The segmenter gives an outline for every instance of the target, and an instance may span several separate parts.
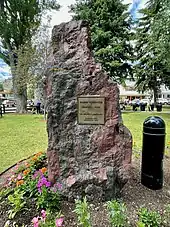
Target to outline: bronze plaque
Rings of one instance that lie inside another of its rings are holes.
[[[90,96],[80,96],[77,98],[78,104],[78,124],[91,125],[101,125],[105,124],[105,98],[100,96],[92,96],[88,95]]]

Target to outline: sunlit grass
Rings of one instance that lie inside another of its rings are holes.
[[[41,151],[46,150],[47,146],[47,141],[46,124],[43,120],[43,116],[35,115],[11,115],[9,114],[0,119],[0,172],[4,171],[4,170],[17,162],[22,159],[26,158],[35,153]],[[142,130],[143,123],[146,118],[151,115],[155,115],[159,116],[163,118],[166,124],[166,145],[170,145],[170,114],[161,113],[139,112],[133,113],[123,113],[123,117],[124,123],[130,130],[133,136],[133,146],[134,150],[140,151],[142,146]]]
[[[151,115],[158,116],[160,116],[165,121],[166,125],[166,145],[169,145],[170,147],[169,141],[170,143],[170,114],[160,113],[141,112],[136,112],[134,113],[123,113],[123,116],[124,124],[128,127],[132,134],[133,138],[133,146],[134,150],[141,150],[142,144],[142,139],[143,123],[146,118]]]
[[[31,155],[39,151],[44,151],[47,147],[47,141],[46,124],[43,120],[43,116],[37,115],[13,115],[7,114],[9,115],[6,115],[2,118],[0,118],[0,172],[4,171],[5,169],[14,164],[20,160],[26,158]]]

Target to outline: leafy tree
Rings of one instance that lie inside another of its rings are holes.
[[[0,52],[0,56],[11,68],[13,79],[13,85],[15,94],[17,101],[17,112],[26,112],[26,105],[27,97],[26,93],[27,88],[26,83],[21,90],[20,84],[18,87],[18,77],[16,67],[18,63],[18,52],[26,45],[27,47],[30,43],[33,36],[37,30],[40,25],[43,16],[46,10],[58,10],[59,6],[55,0],[3,0],[1,4],[0,13],[0,33],[1,43]],[[26,68],[24,73],[27,73]]]
[[[162,58],[166,60],[167,62],[167,68],[170,68],[170,19],[169,15],[170,11],[170,1],[168,0],[162,0],[161,3],[161,10],[159,10],[155,17],[155,19],[152,26],[153,32],[153,38],[156,43],[157,47],[158,49],[159,47],[159,51],[162,56]]]
[[[127,11],[129,5],[124,5],[121,0],[76,0],[75,4],[70,6],[72,14],[74,13],[73,19],[78,20],[80,19],[88,21],[91,29],[92,43],[92,47],[96,61],[101,63],[103,67],[109,74],[112,78],[118,81],[122,81],[126,78],[131,75],[132,71],[131,64],[128,62],[133,60],[133,49],[130,43],[132,37],[131,30],[131,19],[130,15]]]
[[[136,50],[137,54],[136,58],[137,62],[135,70],[137,81],[136,85],[137,85],[138,90],[143,91],[143,92],[147,90],[152,90],[154,95],[154,101],[156,104],[156,101],[160,87],[163,83],[168,85],[169,76],[170,76],[168,69],[167,71],[166,62],[164,59],[160,50],[160,46],[156,45],[160,42],[158,34],[157,36],[154,29],[153,29],[157,14],[158,14],[162,7],[161,0],[153,0],[155,1],[150,0],[147,5],[146,8],[141,10],[142,16],[139,20],[136,30]]]
[[[48,61],[48,59],[50,52],[49,50],[51,46],[50,39],[50,31],[49,33],[51,17],[48,17],[48,19],[47,23],[43,24],[39,27],[37,32],[36,35],[32,38],[32,42],[24,44],[26,45],[21,46],[17,52],[17,63],[15,71],[16,73],[16,78],[18,89],[22,90],[26,85],[27,87],[27,94],[29,99],[33,99],[35,98],[39,100],[40,100],[44,107],[46,107],[46,98],[43,91],[44,91],[44,85],[43,81],[46,74],[47,67],[49,66]]]

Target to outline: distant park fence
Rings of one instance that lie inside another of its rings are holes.
[[[16,112],[16,107],[7,107],[3,104],[1,105],[0,106],[0,113],[1,117],[3,114],[14,113]],[[27,110],[28,112],[32,112],[32,113],[36,112],[36,106],[27,106]]]

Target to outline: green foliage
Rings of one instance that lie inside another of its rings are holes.
[[[83,227],[91,227],[91,221],[90,214],[87,201],[86,198],[86,197],[82,200],[84,201],[78,200],[76,200],[75,203],[76,207],[74,211],[77,214],[78,218],[78,224]]]
[[[141,222],[137,222],[137,227],[146,227],[144,223]]]
[[[109,74],[114,80],[122,81],[131,74],[131,65],[127,62],[133,60],[133,49],[130,43],[131,38],[132,40],[131,27],[131,20],[130,15],[127,11],[128,5],[124,5],[120,0],[77,0],[75,4],[70,7],[72,12],[74,13],[73,19],[77,20],[82,19],[88,21],[91,29],[92,43],[92,48],[97,62],[101,63],[103,67]]]
[[[150,211],[146,208],[141,208],[139,212],[139,222],[137,223],[138,225],[136,226],[141,227],[160,227],[161,225],[161,217],[159,213],[155,211]]]
[[[138,90],[143,92],[147,90],[151,90],[154,92],[155,102],[157,97],[159,89],[162,84],[167,84],[165,85],[170,86],[170,71],[167,67],[167,60],[162,56],[166,53],[162,54],[162,50],[160,43],[164,42],[163,38],[157,33],[157,29],[155,29],[156,23],[157,18],[159,13],[163,8],[163,4],[164,0],[158,1],[154,0],[154,1],[149,0],[145,8],[141,10],[142,16],[139,20],[136,26],[136,53],[137,51],[136,59],[137,63],[135,69],[135,75],[137,79],[137,83],[136,83]],[[168,49],[165,51],[169,51]],[[168,30],[165,31],[168,32]]]
[[[7,188],[2,188],[0,191],[0,203],[2,201],[3,203],[3,201],[7,196],[13,192],[13,189],[9,187]]]
[[[46,217],[45,221],[40,221],[39,223],[39,227],[52,227],[56,226],[56,219],[61,218],[63,218],[63,216],[60,211],[59,213],[52,212],[49,210],[48,209],[46,213]]]
[[[37,192],[37,185],[38,179],[34,179],[33,181],[32,176],[27,176],[26,180],[25,178],[25,183],[18,188],[23,192],[24,192],[25,196],[29,197],[27,198],[35,197]]]
[[[11,71],[13,78],[13,86],[17,101],[17,112],[22,113],[26,113],[27,89],[27,84],[31,77],[30,68],[35,60],[36,59],[34,53],[32,53],[34,48],[28,48],[26,50],[25,46],[31,46],[32,37],[35,35],[47,10],[59,9],[59,5],[53,0],[4,0],[1,5],[0,16],[0,36],[1,40],[0,53],[0,57],[11,67]]]
[[[127,210],[125,204],[117,201],[115,200],[107,202],[107,208],[109,212],[109,216],[110,222],[112,227],[124,227],[128,226],[127,219],[127,212],[126,214]]]
[[[0,52],[1,53],[0,57],[3,58],[8,65],[10,61],[9,56],[9,51],[13,51],[13,54],[15,54],[15,51],[22,45],[31,40],[32,37],[39,26],[43,15],[44,11],[53,9],[57,10],[60,6],[53,0],[45,0],[41,1],[41,0],[36,1],[28,0],[4,0],[0,13],[0,36],[2,40],[3,45]],[[14,61],[17,59],[13,59]],[[17,62],[13,62],[14,64]]]
[[[161,3],[161,10],[159,10],[155,16],[152,27],[153,31],[153,38],[155,42],[156,40],[157,49],[159,50],[160,54],[162,57],[162,59],[166,60],[167,64],[167,68],[170,69],[170,34],[169,36],[170,28],[170,19],[169,15],[170,7],[169,0],[162,0],[158,1]],[[155,8],[157,5],[158,3],[159,2],[155,0],[154,2]]]
[[[37,198],[37,207],[38,209],[41,208],[52,210],[59,210],[60,206],[60,197],[58,192],[53,192],[50,188],[43,186],[42,188],[42,192],[37,194],[36,196]]]
[[[23,209],[26,203],[24,197],[24,192],[22,192],[19,190],[15,190],[14,193],[9,195],[8,197],[8,201],[9,203],[12,207],[12,208],[9,212],[9,218],[12,219],[13,219],[15,215]]]
[[[17,64],[15,67],[15,83],[17,87],[17,90],[18,94],[22,93],[26,86],[31,83],[34,79],[33,72],[34,72],[34,68],[37,63],[36,49],[35,51],[35,49],[30,42],[19,46],[18,49],[17,51],[16,49],[17,59]]]

